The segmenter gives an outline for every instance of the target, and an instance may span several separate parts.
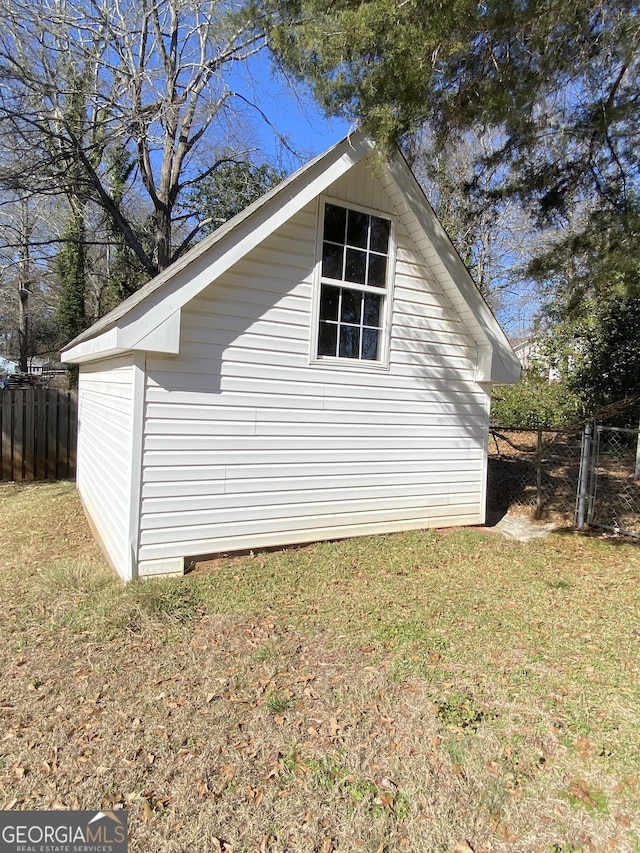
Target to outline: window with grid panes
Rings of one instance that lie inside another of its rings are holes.
[[[391,233],[391,221],[386,218],[326,202],[324,209],[317,357],[331,357],[375,361],[381,361]]]

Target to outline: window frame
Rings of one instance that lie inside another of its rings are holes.
[[[396,260],[396,238],[397,216],[391,213],[357,204],[327,195],[323,195],[318,200],[316,239],[316,257],[313,276],[313,298],[311,315],[310,354],[310,364],[334,367],[343,369],[348,368],[377,371],[389,369],[390,336]],[[386,220],[390,223],[385,288],[338,279],[322,278],[322,263],[325,211],[326,205],[333,205]],[[358,292],[370,293],[381,297],[381,322],[378,345],[378,359],[351,358],[337,355],[318,355],[320,323],[320,298],[323,283],[335,287]]]

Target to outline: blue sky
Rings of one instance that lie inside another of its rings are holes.
[[[256,119],[255,132],[263,153],[269,159],[284,160],[291,170],[296,168],[343,138],[350,131],[350,125],[342,119],[328,119],[319,108],[307,88],[297,81],[289,83],[273,67],[268,53],[264,51],[246,63],[241,76],[241,86],[244,94],[249,89],[249,97],[257,104],[277,130],[287,136],[292,147],[299,156],[296,161],[284,152],[273,131],[268,125]]]

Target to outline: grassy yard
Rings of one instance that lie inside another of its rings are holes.
[[[129,811],[130,851],[389,853],[640,851],[640,551],[635,544],[565,532],[526,545],[474,530],[418,532],[360,539],[214,561],[182,579],[122,585],[106,567],[91,539],[71,483],[0,487],[0,653],[2,660],[0,755],[0,809],[125,807]]]

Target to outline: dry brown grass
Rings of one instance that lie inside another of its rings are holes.
[[[122,587],[105,566],[90,538],[71,483],[0,487],[1,571],[0,651],[3,676],[0,806],[13,809],[126,807],[130,813],[130,851],[309,851],[330,852],[452,851],[465,840],[473,851],[564,853],[640,850],[640,761],[638,743],[640,724],[640,563],[637,546],[564,533],[523,545],[473,531],[408,533],[214,561],[184,579]]]

